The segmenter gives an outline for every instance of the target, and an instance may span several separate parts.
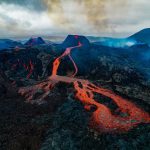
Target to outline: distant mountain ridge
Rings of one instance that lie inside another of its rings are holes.
[[[46,46],[51,45],[60,44],[62,48],[72,47],[73,46],[77,46],[80,40],[82,47],[87,48],[89,48],[90,44],[101,45],[110,47],[119,48],[129,47],[133,46],[137,44],[148,44],[150,47],[150,28],[146,28],[126,38],[121,38],[103,37],[86,36],[80,35],[68,35],[61,44],[61,42],[57,43],[53,42],[51,42],[51,39],[45,40],[41,37],[32,37],[29,39],[21,43],[21,42],[9,39],[0,39],[0,50],[5,49],[11,49],[17,47],[31,46],[46,45]],[[63,41],[62,37],[61,38]]]
[[[145,28],[147,29],[144,29],[136,33],[129,37],[127,38],[129,39],[133,39],[137,41],[142,43],[146,43],[150,45],[150,28]]]
[[[145,28],[147,29],[144,29],[126,38],[119,38],[103,37],[99,37],[87,36],[88,40],[93,43],[97,45],[102,45],[112,47],[128,47],[133,46],[133,45],[142,43],[145,44],[143,43],[150,45],[150,28]]]

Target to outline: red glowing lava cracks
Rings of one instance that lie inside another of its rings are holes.
[[[26,77],[28,80],[30,78],[34,70],[34,65],[30,59],[28,64],[22,63],[19,61],[18,60],[19,65],[23,66],[23,67],[28,73]]]
[[[11,69],[15,70],[17,67],[17,66],[21,66],[22,67],[26,70],[28,74],[27,73],[26,77],[28,80],[31,76],[34,70],[34,65],[32,61],[30,59],[29,62],[27,64],[23,63],[18,59],[17,61],[18,62],[12,65]]]
[[[27,78],[29,79],[33,72],[34,68],[34,66],[31,60],[29,61],[29,65],[28,69],[29,73],[28,72]]]
[[[53,67],[52,76],[49,78],[52,80],[60,81],[68,83],[73,83],[76,93],[75,97],[83,103],[86,110],[90,110],[91,107],[95,105],[96,109],[93,113],[89,125],[93,128],[100,132],[107,132],[111,133],[116,132],[120,133],[125,132],[136,126],[141,123],[150,123],[150,115],[128,100],[121,97],[117,95],[111,91],[103,88],[102,87],[98,87],[88,81],[79,79],[73,78],[76,74],[78,70],[78,69],[75,63],[72,58],[70,53],[74,48],[81,47],[82,45],[79,41],[78,46],[72,47],[67,48],[63,54],[56,59],[53,63]],[[117,105],[122,113],[126,113],[129,115],[125,117],[124,117],[117,115],[113,115],[110,109],[103,104],[98,103],[94,98],[95,93],[111,98]],[[66,56],[69,56],[70,60],[74,63],[75,73],[70,77],[57,76],[57,72],[61,61],[61,59]],[[75,36],[76,39],[78,39],[78,36]],[[79,82],[81,86],[79,86]]]

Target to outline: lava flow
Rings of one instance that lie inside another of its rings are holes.
[[[63,57],[68,56],[72,62],[74,66],[75,70],[75,73],[71,76],[73,77],[77,74],[78,70],[78,69],[74,61],[71,56],[71,54],[70,54],[72,49],[81,47],[82,45],[79,41],[78,46],[72,47],[67,48],[63,54],[56,59],[53,63],[53,65],[52,76],[57,75],[58,68],[60,64],[60,61]]]
[[[63,54],[57,58],[55,60],[53,63],[53,67],[52,74],[50,78],[52,81],[59,82],[59,81],[69,83],[73,83],[76,93],[75,97],[83,103],[85,109],[89,110],[94,106],[96,109],[92,114],[90,122],[90,126],[100,132],[111,132],[109,133],[118,132],[125,132],[141,123],[150,123],[150,115],[128,100],[121,97],[117,95],[111,91],[103,88],[102,87],[98,87],[86,80],[78,79],[73,77],[77,74],[78,70],[78,69],[74,61],[71,56],[71,52],[74,48],[78,48],[82,46],[83,45],[79,42],[77,46],[67,48]],[[68,56],[73,63],[73,64],[75,68],[75,73],[70,77],[62,76],[58,76],[57,74],[59,66],[61,62],[61,58]],[[124,113],[125,114],[129,114],[126,116],[116,115],[112,114],[111,110],[103,104],[98,103],[94,98],[95,93],[111,98],[116,104],[119,108],[120,112]],[[74,36],[76,37],[74,38],[78,40],[78,36]]]

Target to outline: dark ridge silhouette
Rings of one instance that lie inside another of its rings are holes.
[[[30,46],[38,45],[45,44],[47,43],[40,37],[36,38],[30,38],[25,44],[25,45]]]
[[[18,47],[22,47],[22,44],[19,42],[8,39],[0,39],[0,50],[7,49],[15,48],[17,46]]]
[[[62,44],[63,49],[64,48],[76,46],[79,44],[79,41],[82,45],[82,47],[87,48],[91,47],[90,46],[90,43],[88,39],[84,36],[76,35],[68,35]]]
[[[145,28],[147,29],[144,29],[134,34],[127,39],[133,39],[139,42],[144,43],[150,44],[150,28]]]

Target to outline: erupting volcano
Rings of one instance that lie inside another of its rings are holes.
[[[78,68],[71,55],[71,54],[73,50],[78,48],[79,51],[83,49],[80,49],[84,44],[77,35],[73,37],[75,41],[76,40],[77,45],[75,46],[66,48],[66,49],[63,54],[55,59],[53,63],[52,74],[49,78],[47,82],[46,80],[40,87],[44,87],[46,94],[59,82],[64,82],[70,84],[72,83],[76,92],[75,97],[75,99],[81,101],[83,104],[85,109],[89,111],[90,111],[94,108],[91,118],[89,123],[90,127],[100,132],[119,133],[126,132],[141,123],[150,123],[150,117],[148,113],[147,113],[143,110],[130,101],[121,97],[110,90],[105,89],[101,87],[99,87],[90,82],[91,81],[75,78],[73,77],[78,73]],[[66,76],[59,76],[58,73],[59,65],[61,64],[61,60],[65,57],[69,57],[75,69],[74,73],[70,77]],[[105,105],[98,102],[96,100],[94,96],[95,94],[99,94],[106,97],[110,98],[118,107],[118,111],[124,114],[126,115],[124,116],[118,115],[112,113],[111,109],[106,106]],[[32,91],[31,89],[26,91],[25,89],[21,89],[19,92],[23,95],[27,92]],[[46,82],[48,83],[49,82],[49,86],[46,86]],[[36,88],[40,86],[39,85],[37,85],[33,88]],[[30,96],[29,101],[31,98]]]
[[[104,150],[143,150],[150,149],[150,43],[150,8],[150,0],[85,0],[0,0],[0,104],[0,150]]]

